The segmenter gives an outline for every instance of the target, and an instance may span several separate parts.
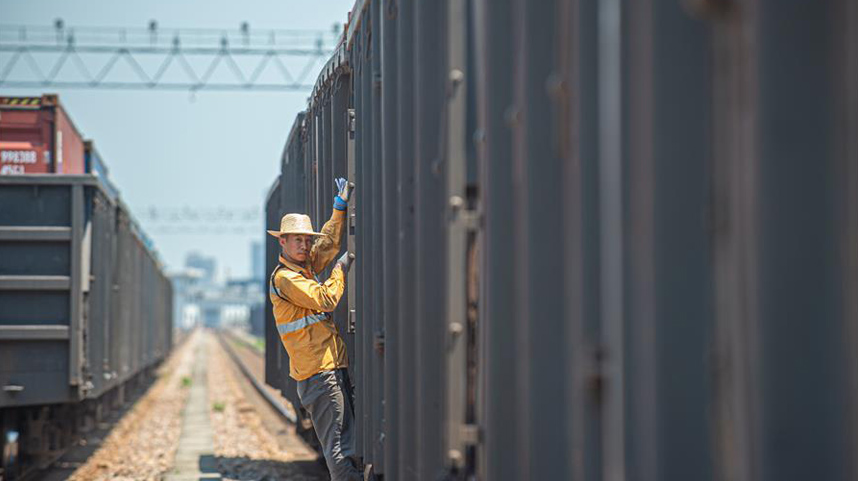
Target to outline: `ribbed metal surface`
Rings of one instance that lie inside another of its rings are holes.
[[[281,158],[281,174],[279,180],[274,183],[269,191],[266,208],[266,230],[279,230],[281,217],[288,212],[307,212],[308,200],[305,170],[307,165],[305,120],[312,117],[301,112],[297,117],[293,125]],[[289,375],[289,364],[288,357],[280,341],[273,316],[273,308],[268,294],[267,278],[266,281],[266,383],[280,389],[284,397],[291,402],[296,411],[303,414],[297,394],[295,381]],[[276,238],[265,233],[266,263],[269,275],[279,263],[278,259],[281,248]]]
[[[696,480],[854,479],[858,469],[851,453],[858,445],[858,366],[852,347],[858,337],[856,250],[858,234],[858,149],[854,132],[858,117],[858,8],[846,0],[804,1],[678,2],[657,0],[443,1],[358,1],[334,70],[321,75],[307,114],[325,107],[336,78],[350,73],[349,100],[331,108],[331,120],[354,108],[355,250],[358,258],[350,288],[356,327],[352,366],[357,394],[358,455],[389,480],[434,480],[446,474],[459,479]],[[300,185],[329,182],[336,169],[324,164]],[[322,163],[335,163],[349,142],[334,136],[330,159],[319,153]]]
[[[399,341],[387,343],[386,352],[397,351],[399,356],[398,397],[399,414],[394,422],[392,418],[388,429],[396,429],[399,441],[399,465],[396,473],[390,472],[389,476],[396,479],[417,479],[417,414],[417,326],[415,322],[415,301],[416,289],[414,249],[415,237],[414,231],[415,219],[414,207],[416,196],[415,181],[414,106],[416,102],[413,61],[414,35],[414,3],[409,1],[397,2],[397,39],[396,64],[398,103],[395,121],[397,125],[398,179],[399,202],[396,206],[399,236],[397,276],[399,281],[398,300]],[[394,65],[385,64],[385,69]]]
[[[0,406],[9,407],[74,402],[84,398],[96,398],[164,358],[172,347],[172,287],[159,262],[143,243],[139,229],[132,225],[127,211],[94,176],[15,177],[0,177],[0,198],[2,202],[0,252],[0,362],[3,366],[0,385],[23,385],[21,392],[0,392]]]
[[[384,334],[383,374],[384,382],[382,397],[384,401],[383,408],[378,411],[382,419],[383,442],[378,444],[384,449],[384,462],[380,465],[382,473],[396,479],[399,467],[400,439],[397,428],[399,413],[399,375],[400,369],[399,334],[400,319],[398,314],[399,304],[399,225],[398,212],[400,201],[398,178],[399,170],[397,104],[400,100],[397,96],[397,38],[396,21],[398,17],[397,2],[392,1],[380,6],[380,37],[377,41],[380,47],[381,105],[379,127],[382,145],[379,155],[380,175],[381,236],[379,242],[381,257],[378,263],[381,268],[380,279],[382,285],[379,294],[382,298],[382,327]]]

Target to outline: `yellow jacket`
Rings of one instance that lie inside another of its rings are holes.
[[[297,265],[280,256],[280,264],[271,275],[269,287],[269,296],[272,302],[275,321],[283,345],[287,351],[290,361],[290,376],[298,381],[306,379],[320,372],[349,366],[345,343],[339,335],[330,313],[335,309],[344,291],[344,274],[339,264],[335,267],[327,281],[320,283],[316,274],[331,262],[338,252],[345,212],[334,210],[331,218],[320,231],[325,235],[319,237],[313,246],[304,266]]]

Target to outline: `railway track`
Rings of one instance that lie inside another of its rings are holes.
[[[304,413],[296,411],[290,401],[282,396],[276,388],[270,386],[265,383],[265,363],[264,354],[255,346],[243,338],[229,331],[219,331],[218,336],[225,350],[234,360],[240,372],[251,384],[256,391],[272,411],[289,423],[297,436],[321,459],[322,452],[311,421]]]
[[[6,473],[0,468],[0,481],[43,481],[64,480],[70,477],[103,443],[122,420],[134,410],[137,403],[146,397],[149,390],[153,388],[158,380],[157,372],[162,367],[154,366],[139,373],[117,389],[123,388],[121,398],[115,390],[105,393],[102,398],[91,401],[97,410],[97,415],[83,406],[68,406],[69,417],[64,422],[72,427],[72,433],[61,437],[51,453],[40,459],[34,459],[20,433],[17,450],[19,469],[18,473]],[[174,352],[180,350],[191,335],[183,332],[174,345]]]
[[[290,408],[282,398],[278,399],[264,383],[260,378],[261,376],[254,374],[242,359],[231,344],[231,341],[244,344],[247,349],[255,349],[240,338],[231,334],[226,331],[218,331],[217,337],[221,345],[238,367],[243,376],[248,380],[259,394],[275,411],[279,413],[292,424],[296,424],[298,420],[294,410]]]
[[[177,344],[173,352],[159,369],[127,384],[122,403],[102,412],[89,428],[80,432],[68,443],[59,448],[50,461],[39,466],[33,466],[17,478],[0,476],[4,480],[28,481],[37,479],[43,481],[109,479],[113,473],[114,459],[121,458],[128,452],[138,452],[138,457],[127,462],[128,472],[142,478],[149,477],[166,468],[164,458],[159,453],[164,450],[164,440],[170,437],[168,428],[170,413],[177,417],[182,405],[181,388],[171,389],[170,384],[177,385],[183,373],[184,355],[187,337]],[[154,444],[155,437],[162,441]],[[72,423],[80,422],[76,416]],[[113,406],[111,401],[105,406]]]
[[[197,470],[205,457],[210,461],[202,476],[218,476],[224,479],[285,479],[307,481],[327,480],[327,472],[316,451],[304,439],[295,423],[295,411],[259,380],[264,373],[264,361],[258,351],[238,337],[224,333],[200,331],[193,334],[193,342],[183,344],[154,384],[141,384],[139,392],[129,399],[123,409],[104,417],[103,421],[67,449],[57,453],[56,460],[46,469],[30,471],[24,478],[18,477],[16,481],[44,480],[135,479],[150,478],[187,479],[186,471],[187,451],[182,448],[187,436],[193,446],[200,442],[193,429],[188,429],[187,418],[190,412],[201,414],[209,428],[209,447],[204,449],[206,457],[193,453],[191,465]],[[191,389],[206,389],[201,397],[188,396]]]
[[[6,474],[0,469],[0,481],[50,481],[67,479],[72,472],[85,461],[86,457],[93,452],[124,417],[132,411],[136,403],[145,396],[157,379],[153,371],[146,370],[138,374],[137,378],[129,380],[123,395],[124,401],[118,404],[111,400],[96,400],[101,410],[96,421],[86,417],[92,415],[80,406],[69,406],[69,419],[63,421],[72,427],[72,433],[58,438],[58,442],[51,453],[44,456],[40,459],[33,459],[23,442],[19,441],[18,459],[21,464],[19,473]],[[84,429],[79,429],[75,426],[89,426]],[[113,396],[112,392],[105,395]]]

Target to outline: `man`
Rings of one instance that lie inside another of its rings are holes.
[[[342,230],[353,185],[341,178],[334,180],[338,190],[332,215],[320,232],[313,232],[310,217],[300,214],[287,214],[282,218],[279,231],[267,231],[278,239],[282,249],[278,266],[271,275],[269,292],[279,336],[290,358],[290,376],[298,381],[297,392],[302,405],[309,413],[323,450],[332,481],[347,481],[364,479],[351,458],[354,454],[353,409],[345,343],[339,334],[330,314],[336,307],[344,291],[345,278],[355,255],[346,252],[338,260],[328,280],[322,283],[317,276],[333,259],[339,250]]]

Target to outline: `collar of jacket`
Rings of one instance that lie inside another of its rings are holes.
[[[312,275],[312,274],[307,267],[301,266],[292,262],[288,260],[282,255],[279,256],[279,261],[282,265],[291,270],[304,274],[308,274]]]

